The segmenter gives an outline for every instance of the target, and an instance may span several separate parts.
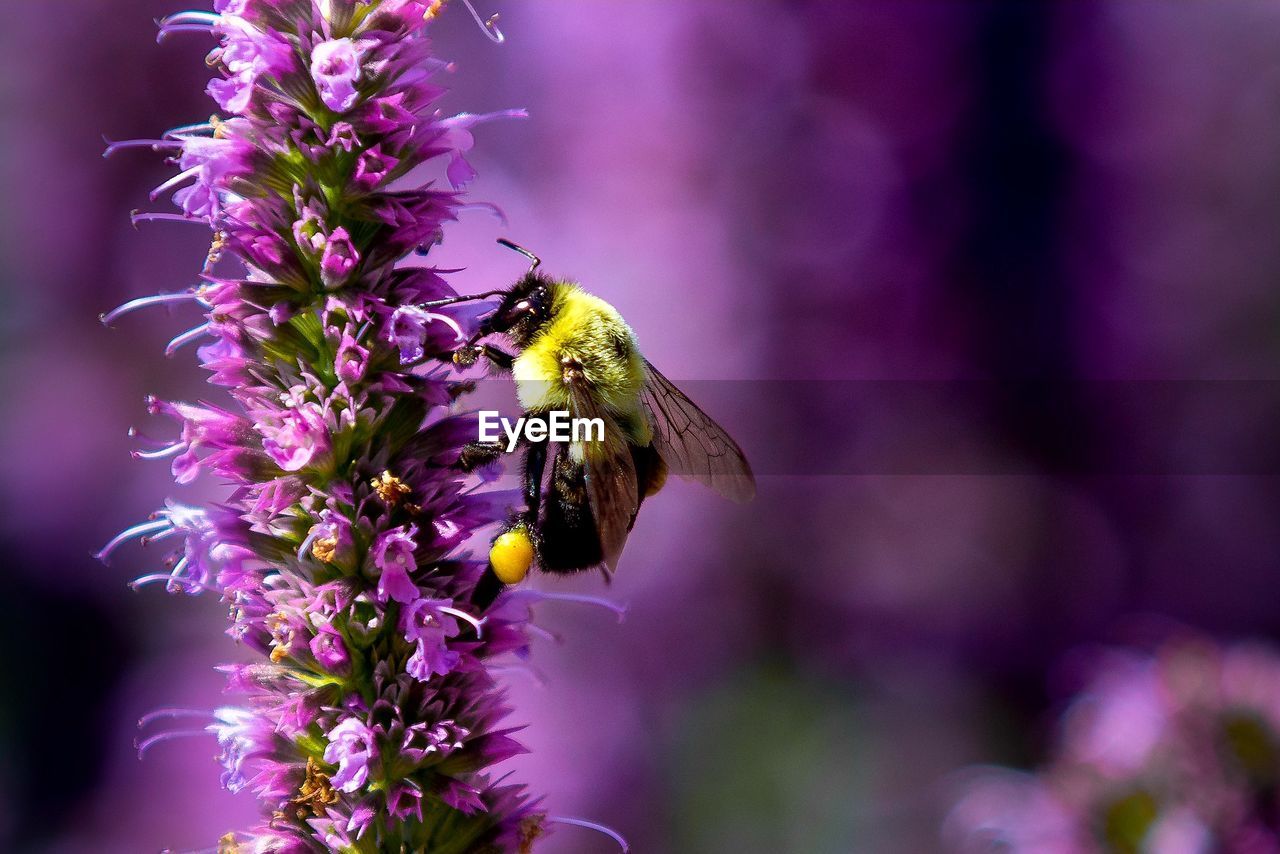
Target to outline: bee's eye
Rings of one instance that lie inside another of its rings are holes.
[[[533,305],[527,300],[521,300],[515,307],[517,311],[523,313],[531,311]]]

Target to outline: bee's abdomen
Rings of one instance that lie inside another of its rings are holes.
[[[539,531],[541,542],[540,556],[543,569],[550,572],[567,573],[589,569],[601,563],[604,557],[597,528],[591,512],[583,466],[560,458],[553,469],[550,493],[544,506]]]

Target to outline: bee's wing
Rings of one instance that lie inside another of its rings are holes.
[[[575,377],[566,380],[573,418],[600,418],[605,426],[603,442],[583,442],[583,461],[586,472],[586,483],[592,513],[596,523],[605,563],[611,570],[615,568],[638,510],[639,502],[637,475],[629,444],[621,428],[600,402],[599,397],[579,371]]]
[[[754,497],[756,489],[753,473],[740,448],[724,429],[702,411],[669,380],[646,360],[646,381],[641,395],[653,433],[653,443],[659,454],[672,472],[704,483],[722,495],[736,502],[746,502]]]

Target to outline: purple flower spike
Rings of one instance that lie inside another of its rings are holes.
[[[432,161],[460,186],[475,174],[462,157],[477,123],[492,116],[441,117],[433,74],[448,65],[431,54],[426,32],[445,4],[426,0],[214,0],[213,12],[183,12],[161,21],[161,34],[198,31],[220,39],[207,61],[220,75],[207,88],[224,115],[147,140],[115,144],[108,151],[153,150],[174,158],[176,175],[155,189],[155,198],[171,197],[179,213],[140,215],[207,224],[215,237],[191,292],[132,300],[104,319],[109,322],[136,308],[182,300],[204,309],[203,323],[174,337],[168,351],[178,357],[195,352],[221,401],[195,404],[151,400],[149,410],[172,421],[171,436],[139,448],[136,457],[169,465],[180,484],[208,477],[231,488],[218,502],[201,508],[169,503],[150,519],[127,529],[102,548],[103,560],[150,543],[163,565],[133,582],[185,594],[214,590],[230,607],[229,635],[258,658],[224,668],[237,702],[180,729],[150,730],[138,745],[146,751],[183,736],[216,737],[225,787],[259,799],[261,826],[223,838],[218,851],[286,853],[389,850],[526,851],[550,826],[520,786],[494,782],[492,766],[521,752],[497,678],[512,656],[527,656],[532,629],[530,609],[505,595],[483,613],[474,602],[483,565],[461,545],[508,516],[514,495],[484,490],[479,477],[462,478],[453,463],[472,435],[449,409],[469,385],[443,368],[475,319],[464,305],[435,314],[419,304],[453,294],[437,270],[401,261],[435,239],[466,203],[460,193],[423,186],[391,191],[394,180]],[[143,720],[158,728],[169,712]]]

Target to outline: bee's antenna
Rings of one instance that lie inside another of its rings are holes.
[[[540,258],[525,248],[505,238],[500,238],[497,242],[501,245],[518,253],[529,259],[532,263],[529,272],[531,273],[537,270],[542,263]]]

